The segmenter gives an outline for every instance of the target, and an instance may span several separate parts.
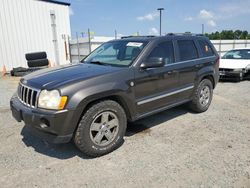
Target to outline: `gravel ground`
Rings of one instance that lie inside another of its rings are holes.
[[[17,85],[18,79],[5,77],[0,79],[0,179],[1,187],[168,187],[250,187],[250,81],[245,81],[238,83],[220,82],[214,92],[213,102],[209,110],[202,114],[193,114],[183,106],[169,110],[163,112],[128,125],[128,129],[123,146],[108,155],[94,159],[88,158],[80,153],[72,143],[61,145],[48,144],[30,135],[27,130],[23,127],[23,123],[17,123],[12,117],[9,108],[9,100]]]

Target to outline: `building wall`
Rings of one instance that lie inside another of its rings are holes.
[[[70,36],[69,6],[56,4],[37,0],[1,0],[0,5],[0,72],[5,64],[7,70],[10,70],[15,67],[27,67],[27,63],[25,57],[25,53],[42,51],[46,51],[49,59],[52,65],[55,63],[55,52],[53,42],[51,21],[51,17],[50,15],[51,11],[55,11],[58,44],[59,58],[60,64],[64,64],[69,62],[66,58],[64,43],[63,34]]]

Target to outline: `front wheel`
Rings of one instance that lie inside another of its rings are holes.
[[[211,103],[213,95],[213,87],[212,82],[208,79],[203,79],[196,88],[194,92],[193,98],[191,102],[190,103],[190,108],[194,111],[199,113],[204,112],[208,109]]]
[[[91,157],[97,157],[108,153],[116,149],[122,144],[126,129],[127,124],[127,120],[126,115],[123,109],[117,102],[110,100],[105,100],[107,101],[102,101],[91,106],[83,116],[79,124],[75,134],[74,139],[76,146],[85,154]]]

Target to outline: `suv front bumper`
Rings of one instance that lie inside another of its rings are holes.
[[[74,113],[74,110],[65,110],[59,111],[47,110],[35,108],[31,108],[25,105],[19,100],[15,94],[11,99],[10,104],[12,115],[18,122],[24,121],[25,125],[31,133],[49,142],[56,143],[66,143],[70,141],[73,135],[74,130],[74,126],[72,125],[72,121]]]
[[[219,70],[220,78],[223,79],[232,79],[239,78],[243,78],[245,73],[243,70],[243,69],[238,71],[230,70],[225,71],[222,69],[223,70]]]

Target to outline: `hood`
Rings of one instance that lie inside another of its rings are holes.
[[[52,68],[49,68],[37,71],[27,75],[21,79],[21,82],[26,85],[36,88],[42,89],[45,88],[47,89],[55,87],[59,87],[66,84],[70,83],[84,80],[89,79],[93,77],[99,76],[113,72],[111,73],[118,71],[122,69],[121,67],[116,67],[100,65],[90,64],[78,63],[80,64],[72,65],[68,65],[60,66]]]
[[[234,69],[243,68],[241,69],[248,67],[246,66],[250,65],[250,60],[238,59],[220,59],[220,68]]]

